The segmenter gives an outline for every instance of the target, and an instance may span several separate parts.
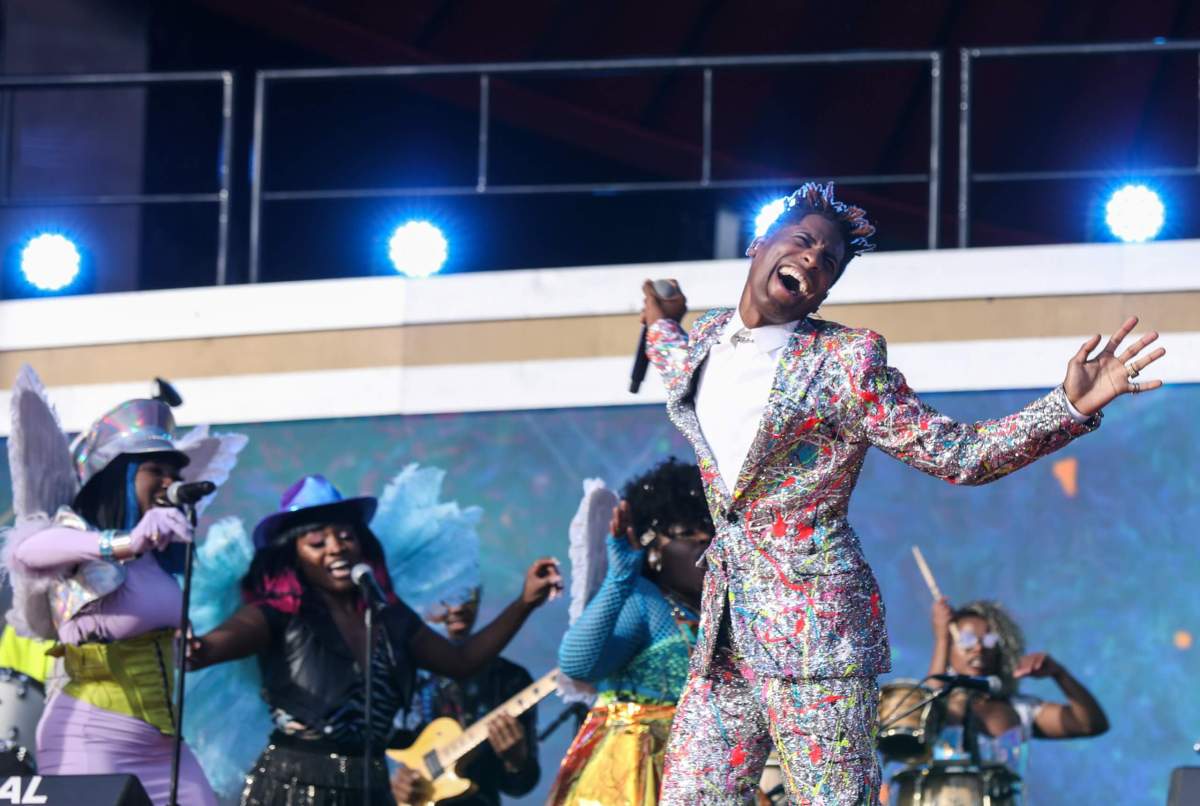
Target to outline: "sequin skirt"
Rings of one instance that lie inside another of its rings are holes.
[[[616,702],[593,708],[567,751],[547,801],[548,806],[587,806],[594,803],[609,806],[655,806],[658,802],[665,752],[676,707],[667,705],[644,705],[626,702]]]
[[[362,756],[338,754],[318,746],[306,747],[300,742],[282,743],[273,740],[260,756],[247,777],[240,801],[241,806],[359,806],[364,800]],[[396,806],[391,791],[386,763],[382,755],[372,759],[370,803],[374,806]]]

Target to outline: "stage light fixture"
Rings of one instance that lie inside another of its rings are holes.
[[[428,277],[438,272],[444,265],[448,256],[448,242],[441,230],[432,223],[422,220],[411,220],[397,227],[388,242],[388,253],[390,261],[397,272],[409,277]]]
[[[1144,185],[1126,185],[1113,193],[1105,207],[1105,220],[1113,235],[1125,242],[1140,242],[1152,239],[1159,233],[1164,221],[1165,208],[1158,194]]]
[[[49,292],[59,291],[71,284],[79,274],[81,263],[81,255],[75,244],[63,235],[55,233],[44,233],[31,238],[21,251],[20,268],[26,280],[39,290]]]
[[[765,234],[768,229],[783,212],[785,208],[786,197],[781,197],[763,205],[755,218],[755,226],[754,233],[755,237],[760,237]]]

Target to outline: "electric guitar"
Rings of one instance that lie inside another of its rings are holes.
[[[503,713],[516,718],[531,708],[555,690],[558,669],[555,668],[507,700],[487,715],[464,730],[457,721],[449,717],[436,718],[424,728],[414,743],[409,748],[388,750],[387,755],[392,759],[419,773],[431,783],[430,794],[424,798],[410,802],[412,806],[433,806],[442,801],[469,793],[477,787],[470,779],[458,775],[456,765],[477,747],[488,740],[488,724]]]

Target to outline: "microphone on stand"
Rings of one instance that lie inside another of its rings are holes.
[[[185,703],[186,651],[180,651],[177,659],[174,700],[175,704],[174,727],[175,731],[170,778],[169,806],[177,806],[182,744],[184,707]],[[178,508],[185,513],[192,527],[196,528],[197,516],[195,505],[202,499],[216,491],[217,485],[210,481],[202,480],[191,482],[176,481],[170,484],[163,497],[167,505]],[[183,549],[183,557],[180,624],[186,637],[188,631],[193,567],[194,543],[189,541]]]
[[[361,594],[369,606],[376,608],[384,608],[387,603],[386,596],[375,577],[372,567],[366,563],[358,563],[352,567],[350,574],[352,580],[359,589]]]
[[[946,684],[950,688],[959,688],[986,693],[994,696],[1002,693],[1003,685],[1001,678],[995,675],[985,676],[975,676],[951,674],[936,674],[930,676],[930,679],[938,680]]]
[[[373,618],[376,611],[382,611],[387,603],[385,594],[380,586],[370,565],[366,563],[358,563],[351,568],[350,577],[359,590],[367,606],[364,610],[365,640],[365,649],[364,653],[366,660],[363,670],[364,688],[364,712],[366,727],[364,734],[363,798],[363,806],[370,806],[371,798],[371,772],[373,761],[372,749],[373,685],[373,677],[374,665],[372,661],[375,643]]]
[[[194,505],[202,499],[216,491],[217,485],[210,481],[203,480],[191,482],[176,481],[169,486],[165,494],[165,500],[171,506],[180,508]]]
[[[649,362],[646,354],[647,324],[643,324],[638,342],[631,374],[629,392],[637,394],[645,376]],[[652,281],[654,292],[660,299],[667,300],[680,296],[680,289],[672,280],[660,279]]]

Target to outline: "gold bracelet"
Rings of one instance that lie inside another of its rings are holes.
[[[122,562],[136,558],[132,548],[132,542],[131,537],[127,534],[120,534],[112,538],[110,544],[113,557],[117,560]]]

